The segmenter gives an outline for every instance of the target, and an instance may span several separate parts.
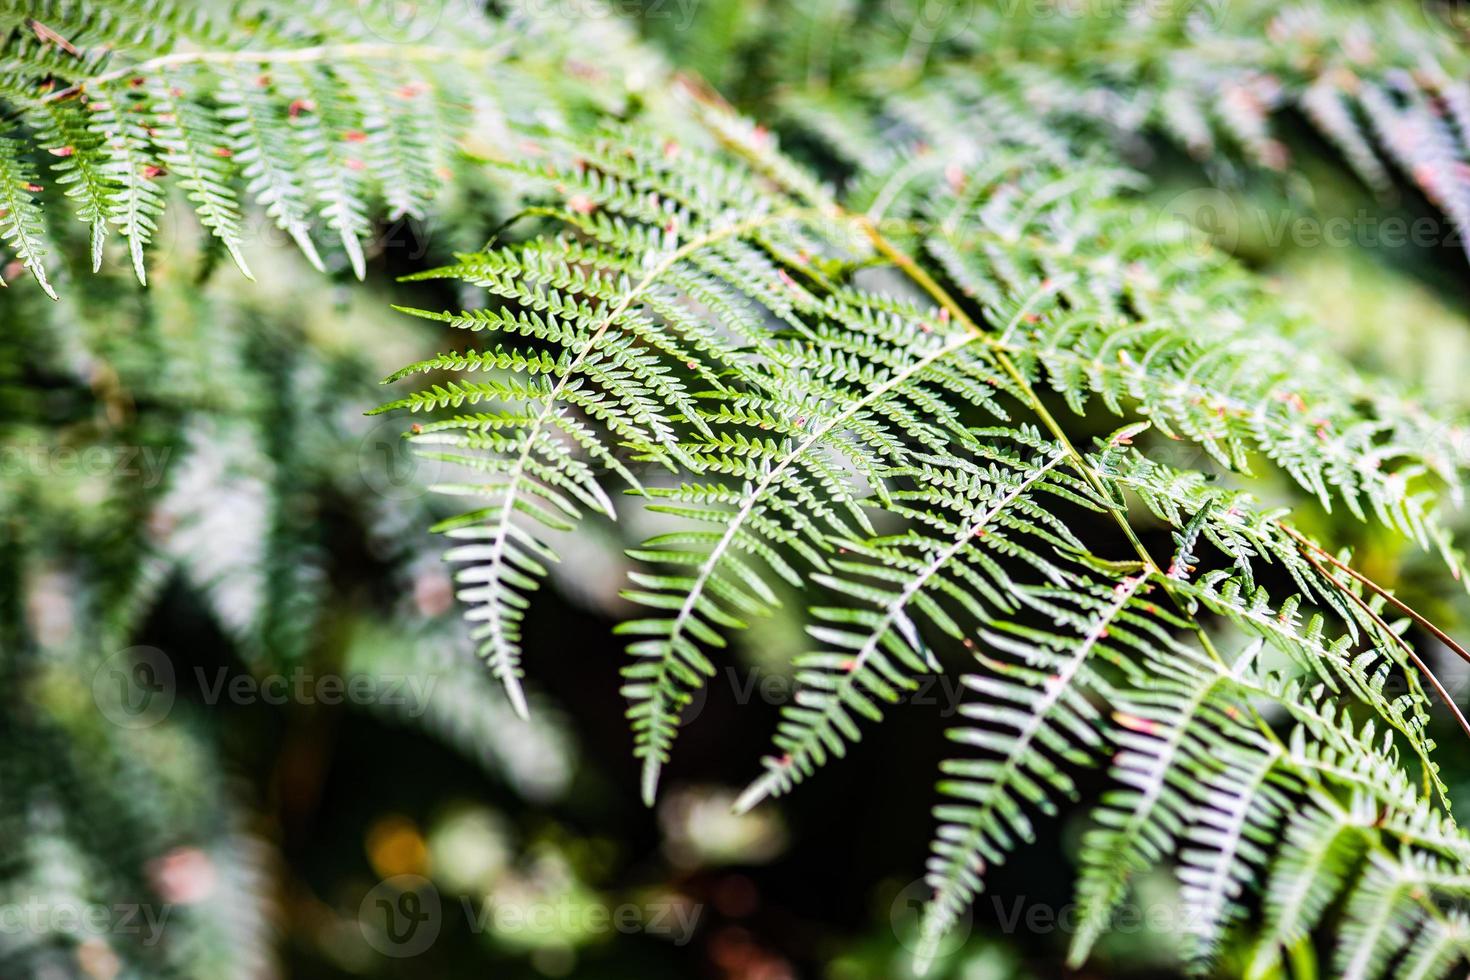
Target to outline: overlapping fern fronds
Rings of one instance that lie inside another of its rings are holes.
[[[1376,596],[1322,565],[1329,550],[1230,485],[1230,474],[1279,470],[1304,495],[1435,548],[1460,573],[1438,509],[1458,498],[1462,442],[1428,412],[1313,345],[1314,325],[1189,229],[1140,207],[1137,175],[1087,147],[1100,128],[1135,134],[1159,125],[1205,155],[1227,138],[1258,165],[1284,163],[1266,122],[1276,105],[1300,104],[1375,188],[1388,183],[1375,146],[1383,145],[1456,222],[1466,220],[1453,50],[1435,33],[1398,28],[1361,40],[1321,4],[1274,16],[1255,3],[1240,17],[1129,22],[980,16],[947,35],[872,47],[911,69],[906,87],[880,90],[870,57],[818,72],[832,87],[781,102],[813,153],[836,162],[833,187],[695,84],[649,97],[644,119],[555,119],[533,106],[487,153],[495,180],[525,205],[486,247],[412,279],[449,282],[481,303],[406,312],[485,341],[411,364],[389,379],[429,378],[384,408],[412,411],[411,444],[447,467],[437,489],[474,504],[442,525],[479,650],[523,714],[521,627],[561,536],[592,515],[617,517],[617,491],[671,523],[639,548],[627,598],[649,611],[619,627],[631,640],[624,692],[650,803],[687,707],[735,632],[776,604],[783,584],[815,597],[798,692],[740,805],[787,793],[845,752],[927,673],[959,669],[973,698],[952,736],[964,754],[945,764],[921,960],[1042,816],[1078,793],[1078,771],[1106,766],[1110,784],[1083,845],[1076,961],[1084,959],[1142,870],[1166,862],[1177,868],[1190,960],[1204,970],[1258,903],[1253,970],[1268,976],[1285,952],[1332,926],[1339,973],[1374,977],[1395,968],[1436,976],[1470,959],[1463,903],[1470,840],[1451,818],[1436,764],[1422,664]],[[129,64],[104,64],[80,9],[60,4],[9,37],[21,66],[7,97],[25,109],[19,137],[0,143],[7,243],[40,281],[48,270],[37,162],[59,171],[98,259],[109,231],[120,230],[139,274],[165,198],[156,180],[169,170],[219,245],[242,262],[243,201],[252,200],[312,258],[325,227],[360,276],[373,214],[426,207],[444,150],[471,117],[442,101],[420,113],[445,53],[408,44],[385,49],[327,17],[302,26],[191,16],[140,32]],[[248,26],[283,44],[276,54],[174,50],[175,37],[229,37]],[[1192,448],[1189,465],[1166,465],[1141,449],[1159,437]],[[502,50],[492,43],[449,56],[482,64]],[[992,56],[1014,29],[1016,58]]]
[[[1279,118],[1292,113],[1307,120],[1372,192],[1391,200],[1397,186],[1412,186],[1443,212],[1449,223],[1436,240],[1464,248],[1470,225],[1470,101],[1462,24],[1451,4],[1362,4],[1321,0],[1284,5],[1254,0],[1189,3],[934,4],[915,0],[891,3],[876,17],[857,6],[828,10],[822,45],[782,31],[785,42],[751,55],[755,61],[794,58],[825,84],[778,89],[773,107],[805,130],[824,135],[849,159],[869,155],[886,147],[852,110],[855,100],[881,105],[891,129],[916,131],[945,142],[953,134],[942,93],[968,104],[967,120],[993,142],[1014,141],[1056,160],[1080,145],[1136,155],[1140,137],[1160,136],[1198,160],[1220,180],[1229,181],[1244,167],[1284,173],[1294,166]]]
[[[522,106],[495,98],[502,88],[528,92],[536,81],[510,64],[519,56],[554,60],[569,37],[547,44],[532,26],[439,10],[423,24],[399,23],[376,5],[345,2],[312,5],[71,2],[7,4],[0,22],[0,233],[17,261],[54,297],[54,241],[72,220],[86,226],[93,271],[101,265],[112,235],[119,235],[138,280],[146,282],[148,254],[173,216],[170,188],[177,188],[200,223],[246,276],[252,275],[245,254],[259,242],[287,236],[319,270],[326,255],[340,254],[360,280],[379,220],[428,217],[439,190],[453,179],[465,148],[491,152],[501,116],[516,116]],[[557,117],[560,91],[542,86],[541,119]],[[463,92],[465,78],[474,79],[474,95]]]
[[[626,596],[652,612],[619,628],[635,637],[625,691],[650,801],[684,707],[710,674],[730,632],[776,603],[776,579],[828,595],[812,612],[814,651],[797,660],[800,693],[784,711],[774,750],[740,805],[788,791],[854,742],[922,674],[947,667],[930,634],[974,651],[969,685],[980,697],[956,737],[982,756],[951,762],[930,879],[936,890],[921,960],[983,883],[983,871],[1031,835],[1029,810],[1074,792],[1073,771],[1123,749],[1084,852],[1082,958],[1140,869],[1177,855],[1197,962],[1209,963],[1253,884],[1300,857],[1274,842],[1277,827],[1302,799],[1397,790],[1385,803],[1413,834],[1365,828],[1361,840],[1391,871],[1425,882],[1387,930],[1343,930],[1343,962],[1385,963],[1413,941],[1448,961],[1466,954],[1436,899],[1458,896],[1456,875],[1436,870],[1470,842],[1439,809],[1443,800],[1418,670],[1377,612],[1302,556],[1296,532],[1246,497],[1142,457],[1130,446],[1147,424],[1120,429],[1093,453],[1079,452],[1051,404],[1141,417],[1227,470],[1274,464],[1314,496],[1436,546],[1458,567],[1433,507],[1464,461],[1443,457],[1429,416],[1297,341],[1310,326],[1241,271],[1174,225],[1142,221],[1123,190],[1133,178],[1104,166],[1065,171],[961,141],[903,155],[839,196],[777,150],[771,136],[695,96],[689,110],[722,150],[621,128],[582,142],[542,141],[521,174],[551,231],[436,271],[487,290],[487,308],[420,314],[505,339],[407,369],[471,371],[477,380],[445,380],[394,404],[417,410],[465,410],[414,426],[413,442],[440,458],[483,473],[444,488],[490,499],[445,529],[470,543],[451,551],[491,664],[513,692],[521,664],[517,628],[555,539],[588,509],[613,515],[598,469],[683,524],[629,553],[643,565]],[[1128,499],[1139,498],[1176,536],[1172,559],[1151,556],[1134,526]],[[1101,553],[1074,532],[1088,511],[1116,524],[1118,549]],[[1262,940],[1261,962],[1269,962],[1313,920]],[[1338,884],[1351,894],[1380,887],[1368,876]]]

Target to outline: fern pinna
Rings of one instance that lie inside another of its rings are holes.
[[[1200,971],[1216,965],[1228,936],[1247,930],[1250,974],[1266,977],[1328,933],[1341,976],[1440,976],[1470,961],[1465,911],[1470,840],[1452,819],[1428,724],[1436,682],[1387,611],[1407,611],[1289,518],[1231,486],[1230,475],[1277,470],[1310,498],[1416,540],[1462,574],[1438,507],[1457,496],[1463,449],[1430,413],[1315,345],[1318,327],[1188,228],[1152,214],[1135,194],[1143,179],[1096,143],[1095,116],[1123,137],[1162,127],[1202,156],[1225,134],[1257,166],[1286,164],[1265,127],[1270,110],[1295,101],[1376,189],[1389,184],[1380,146],[1458,223],[1464,224],[1462,105],[1446,73],[1408,65],[1459,51],[1388,16],[1398,44],[1381,59],[1361,57],[1351,30],[1324,56],[1312,25],[1337,23],[1326,4],[1275,17],[1261,4],[1222,27],[1186,17],[1149,24],[1173,56],[1156,60],[1117,23],[1057,20],[1026,28],[1072,55],[1016,66],[976,54],[1017,22],[982,16],[941,44],[903,43],[904,86],[880,87],[886,51],[831,70],[835,85],[782,94],[773,107],[840,180],[830,186],[692,79],[609,106],[590,86],[500,112],[455,102],[457,68],[493,76],[509,48],[489,29],[483,46],[382,45],[328,17],[306,29],[232,11],[224,21],[180,15],[171,35],[141,31],[126,65],[103,65],[101,26],[72,4],[52,4],[46,23],[66,28],[68,52],[30,24],[11,36],[25,70],[1,76],[25,108],[17,137],[0,141],[4,236],[20,264],[51,289],[35,149],[46,152],[98,263],[115,228],[141,280],[171,176],[218,245],[247,269],[240,227],[250,200],[317,265],[329,240],[361,277],[374,216],[426,210],[448,164],[489,180],[520,208],[489,245],[411,280],[446,280],[473,302],[404,312],[488,340],[411,364],[388,379],[431,378],[382,408],[415,413],[409,440],[453,474],[435,488],[474,503],[441,525],[478,650],[524,715],[522,625],[557,544],[585,518],[643,506],[669,527],[637,547],[626,599],[648,610],[618,627],[630,639],[623,683],[646,800],[653,803],[682,718],[734,634],[794,592],[813,595],[809,649],[795,658],[799,687],[738,807],[789,793],[847,750],[929,672],[960,670],[967,697],[942,774],[918,963],[929,964],[948,929],[1043,817],[1081,794],[1079,772],[1101,768],[1108,782],[1082,844],[1073,962],[1085,961],[1143,870],[1171,863],[1179,880],[1185,954]],[[245,24],[281,46],[268,52],[175,50],[177,37],[207,39]],[[1156,449],[1173,441],[1197,451],[1187,465],[1168,465]],[[1223,63],[1198,55],[1233,30]]]

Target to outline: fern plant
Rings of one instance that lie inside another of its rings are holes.
[[[1114,174],[992,168],[992,184],[934,180],[908,213],[882,220],[834,197],[775,149],[769,136],[714,108],[693,109],[725,153],[618,130],[566,149],[542,141],[548,161],[520,176],[545,190],[544,214],[567,230],[479,254],[427,275],[456,277],[510,303],[499,308],[419,313],[467,330],[517,334],[545,343],[447,355],[410,370],[453,368],[487,379],[437,383],[387,407],[460,412],[416,425],[410,438],[426,452],[491,476],[444,487],[492,499],[443,528],[468,543],[450,550],[493,668],[513,691],[520,665],[515,626],[551,552],[550,532],[568,529],[584,510],[613,511],[591,468],[600,462],[652,508],[686,523],[629,553],[642,565],[626,596],[651,612],[618,628],[634,636],[625,692],[650,803],[685,706],[709,675],[730,631],[776,602],[775,578],[833,597],[812,609],[814,651],[797,659],[800,690],[740,807],[789,791],[846,748],[920,675],[943,667],[925,631],[972,649],[970,724],[951,733],[975,754],[948,764],[930,880],[935,889],[921,962],[981,886],[984,870],[1032,835],[1030,809],[1050,812],[1075,786],[1070,768],[1095,763],[1113,745],[1118,793],[1105,797],[1084,851],[1080,961],[1125,893],[1129,875],[1179,852],[1186,900],[1201,907],[1193,955],[1206,964],[1241,907],[1242,884],[1296,856],[1262,849],[1303,794],[1371,793],[1401,819],[1434,832],[1346,841],[1391,855],[1403,873],[1463,845],[1436,810],[1443,800],[1414,656],[1370,603],[1328,572],[1284,514],[1143,457],[1129,444],[1148,423],[1126,426],[1084,454],[1037,392],[1046,384],[1080,415],[1094,402],[1200,443],[1223,468],[1267,457],[1329,506],[1335,500],[1454,555],[1430,506],[1429,479],[1454,481],[1457,462],[1433,458],[1428,420],[1383,391],[1343,389],[1345,368],[1290,344],[1289,313],[1231,266],[1171,230],[1139,236]],[[1454,870],[1441,870],[1403,910],[1405,928],[1344,942],[1345,963],[1367,942],[1377,964],[1420,933],[1450,927],[1432,896],[1455,898]],[[1175,530],[1175,553],[1154,558],[1135,531],[1130,497]],[[1112,519],[1121,548],[1089,546],[1073,530],[1088,511]],[[623,459],[674,470],[673,485],[649,486]],[[1402,794],[1386,800],[1362,771],[1393,771]],[[1262,963],[1300,937],[1292,931],[1262,941]],[[885,288],[860,285],[884,266],[904,277]],[[1282,734],[1263,720],[1278,709],[1293,720]],[[1287,598],[1269,596],[1266,579],[1284,579]]]
[[[1315,942],[1330,942],[1340,976],[1444,976],[1470,962],[1470,839],[1453,819],[1430,717],[1460,711],[1406,636],[1429,625],[1287,507],[1261,504],[1241,477],[1279,472],[1304,505],[1343,510],[1437,554],[1451,577],[1464,578],[1443,505],[1459,501],[1464,440],[1424,406],[1326,351],[1321,326],[1189,227],[1158,218],[1119,145],[1159,127],[1213,163],[1226,136],[1250,163],[1281,170],[1289,161],[1265,128],[1270,109],[1299,106],[1377,192],[1391,188],[1379,147],[1461,228],[1467,223],[1461,46],[1428,23],[1318,3],[1280,14],[1253,3],[1213,24],[1194,14],[1142,22],[987,14],[956,25],[942,44],[855,33],[854,50],[766,99],[800,157],[697,80],[664,72],[613,99],[590,77],[548,90],[535,25],[486,20],[482,43],[379,45],[337,19],[179,13],[138,34],[123,66],[111,67],[113,20],[59,3],[12,30],[5,93],[20,127],[0,145],[7,236],[14,258],[54,295],[39,166],[48,163],[87,234],[94,269],[116,227],[140,282],[171,180],[207,232],[247,275],[247,200],[322,267],[318,238],[332,238],[361,279],[374,215],[428,214],[439,182],[482,181],[514,206],[490,243],[406,280],[452,286],[459,308],[400,307],[402,314],[484,338],[408,365],[386,380],[428,379],[378,410],[407,414],[411,446],[451,474],[433,489],[472,504],[441,524],[472,639],[516,712],[528,715],[522,625],[564,537],[587,521],[643,509],[665,528],[632,550],[624,694],[646,802],[654,803],[682,718],[737,632],[793,594],[809,604],[809,648],[792,656],[799,687],[737,808],[788,794],[838,760],[928,673],[958,671],[967,695],[941,775],[918,965],[926,968],[996,867],[1081,794],[1088,769],[1107,779],[1081,845],[1071,963],[1083,964],[1144,871],[1168,863],[1178,877],[1185,960],[1205,972],[1244,934],[1249,976],[1279,976]],[[800,35],[751,58],[768,67],[811,56]],[[1164,439],[1198,448],[1192,465],[1169,465],[1150,452]],[[244,33],[279,47],[231,46]],[[223,46],[175,49],[182,37]]]

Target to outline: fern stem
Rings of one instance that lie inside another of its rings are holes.
[[[951,294],[911,257],[892,243],[867,216],[848,216],[861,228],[875,248],[916,283],[955,320],[984,340],[999,365],[1025,395],[1031,409],[1072,459],[1074,467],[1100,497],[1106,499],[1108,495],[1100,478],[1073,444],[1063,428],[1045,406],[1029,382],[998,342],[973,319]],[[1109,507],[1110,513],[1126,538],[1144,563],[1146,573],[1158,577],[1173,602],[1190,621],[1206,653],[1218,663],[1225,663],[1201,624],[1176,592],[1132,527],[1125,514]]]
[[[1440,698],[1449,709],[1466,735],[1470,737],[1470,723],[1437,677],[1404,639],[1392,630],[1382,618],[1360,595],[1346,588],[1316,560],[1309,551],[1303,551],[1303,556],[1315,570],[1355,604],[1400,648],[1419,671],[1428,679]],[[1299,541],[1307,540],[1287,529]],[[1341,562],[1334,562],[1340,567],[1347,568]],[[1402,603],[1397,603],[1400,608],[1407,609]],[[1416,621],[1423,621],[1416,615]],[[1381,592],[1387,598],[1392,598]],[[1453,646],[1453,641],[1447,641]]]
[[[1288,525],[1280,525],[1285,532],[1300,544],[1313,551],[1372,590],[1413,620],[1466,662],[1470,664],[1470,652],[1424,616],[1367,576],[1343,562]]]

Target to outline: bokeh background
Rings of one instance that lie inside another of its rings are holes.
[[[937,765],[957,691],[942,678],[894,710],[883,730],[794,795],[738,817],[729,810],[791,693],[790,657],[805,647],[798,605],[742,635],[687,720],[657,808],[641,805],[619,680],[626,548],[646,526],[587,522],[525,622],[533,720],[519,721],[471,652],[431,525],[449,506],[425,491],[434,468],[402,450],[402,420],[364,414],[385,399],[382,377],[446,345],[431,323],[393,313],[391,302],[442,309],[460,301],[445,285],[391,282],[485,241],[511,211],[491,185],[459,185],[431,218],[382,225],[363,286],[338,267],[325,278],[261,226],[249,256],[265,289],[223,267],[183,208],[172,209],[146,292],[121,267],[72,278],[59,307],[27,288],[0,297],[0,667],[13,708],[0,716],[5,921],[0,946],[44,977],[131,975],[111,935],[162,912],[189,927],[190,947],[168,953],[185,976],[878,979],[908,975]],[[1369,193],[1305,121],[1286,115],[1276,127],[1293,174],[1196,161],[1166,140],[1135,140],[1126,157],[1150,178],[1150,207],[1182,212],[1325,325],[1321,340],[1451,412],[1470,409],[1470,339],[1466,255],[1433,206],[1403,181],[1392,194]],[[619,6],[618,22],[758,118],[795,119],[787,88],[824,77],[828,41],[887,16],[895,46],[912,49],[918,13],[902,4],[642,0]],[[1043,824],[1044,839],[995,872],[938,975],[966,979],[1061,975],[1074,848],[1086,811]],[[1430,558],[1345,515],[1320,513],[1288,487],[1261,481],[1256,493],[1304,509],[1303,523],[1354,547],[1357,562],[1450,628],[1463,631],[1470,606]],[[1139,887],[1138,923],[1123,922],[1082,976],[1176,976],[1169,938],[1142,927],[1154,912],[1166,922],[1174,887],[1163,869]],[[1470,803],[1470,753],[1441,755],[1457,800]],[[1458,662],[1429,649],[1452,691],[1467,690]],[[100,930],[65,914],[96,908],[98,894],[111,895]],[[122,691],[122,711],[99,708],[113,685]]]

